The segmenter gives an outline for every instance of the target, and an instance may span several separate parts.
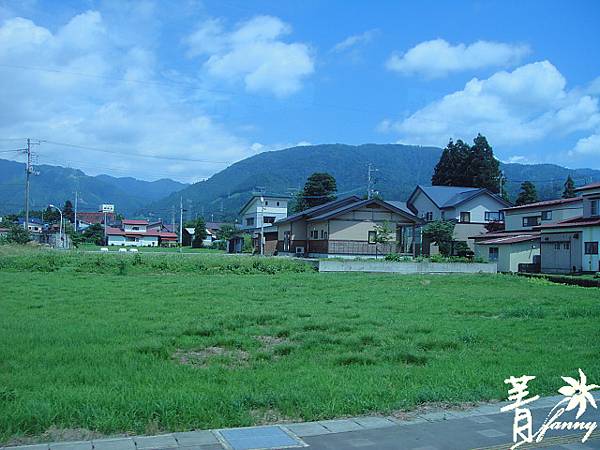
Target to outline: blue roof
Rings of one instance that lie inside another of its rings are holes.
[[[418,187],[440,208],[446,208],[451,207],[485,190],[481,188],[448,186],[423,186],[419,185]]]

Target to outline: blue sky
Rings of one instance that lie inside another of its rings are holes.
[[[42,1],[0,1],[0,84],[9,89],[0,98],[0,139],[32,137],[48,141],[36,148],[39,163],[70,165],[92,174],[101,173],[150,179],[168,177],[188,182],[205,178],[233,162],[260,152],[306,143],[400,143],[444,146],[449,138],[470,140],[479,132],[487,136],[500,160],[526,163],[547,162],[573,167],[600,167],[600,4],[596,1],[428,1],[410,2],[384,1],[192,1]],[[62,143],[105,150],[99,152]],[[5,139],[0,147],[13,144]]]

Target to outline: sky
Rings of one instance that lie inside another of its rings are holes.
[[[486,136],[501,162],[553,163],[571,167],[600,168],[600,6],[599,1],[420,1],[416,2],[339,0],[142,0],[136,1],[0,0],[0,157],[23,160],[13,149],[22,147],[26,136],[42,142],[34,147],[37,163],[76,167],[91,175],[102,173],[151,180],[167,177],[189,183],[204,179],[239,160],[262,152],[298,145],[329,143],[396,143],[443,146],[452,138],[471,142],[478,132]]]

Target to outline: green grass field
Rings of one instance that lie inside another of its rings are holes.
[[[179,253],[180,249],[177,247],[135,247],[140,252],[163,253]],[[105,247],[109,249],[109,252],[118,252],[119,248],[124,248],[120,246],[98,246],[94,244],[84,244],[80,244],[76,250],[81,251],[100,251],[101,248]],[[222,250],[207,248],[202,248],[182,247],[181,251],[185,253],[210,253],[219,254],[226,253]],[[128,250],[134,247],[125,247]]]
[[[0,251],[0,442],[14,442],[24,436],[40,436],[49,428],[68,429],[83,428],[104,434],[143,433],[249,425],[277,420],[312,420],[412,408],[428,402],[455,403],[506,398],[505,378],[511,375],[537,375],[530,387],[533,394],[551,394],[563,384],[560,375],[574,376],[581,366],[591,383],[600,381],[599,339],[600,301],[599,290],[553,284],[542,280],[499,275],[447,276],[405,276],[362,274],[320,274],[295,263],[249,258],[206,256],[205,271],[193,265],[179,265],[168,259],[162,269],[154,267],[157,256],[143,255],[140,263],[114,255],[61,255]],[[45,258],[53,261],[27,265],[24,260]],[[200,257],[179,259],[195,265]]]

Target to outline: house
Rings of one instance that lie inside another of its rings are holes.
[[[240,210],[241,228],[251,230],[260,228],[263,226],[271,226],[278,220],[285,218],[288,212],[288,203],[291,197],[283,195],[269,194],[255,194],[248,200]]]
[[[30,217],[28,221],[28,225],[27,228],[30,233],[38,233],[38,234],[43,232],[44,228],[43,222],[39,219]],[[18,218],[18,225],[23,228],[24,228],[25,220],[24,218]]]
[[[170,245],[177,242],[178,237],[176,233],[163,231],[155,224],[151,224],[146,220],[133,220],[123,219],[120,227],[107,227],[106,231],[107,241],[107,245],[130,246],[161,246]]]
[[[600,238],[600,182],[575,189],[581,194],[582,210],[580,215],[553,223],[543,224],[539,226],[541,242],[541,271],[545,273],[567,273],[590,272],[600,272],[599,246]]]
[[[483,188],[444,186],[426,186],[418,185],[412,193],[407,201],[408,208],[417,216],[426,222],[438,220],[450,220],[456,223],[453,237],[455,241],[465,242],[473,251],[476,245],[472,236],[486,233],[485,225],[495,222],[504,222],[502,209],[511,206],[509,202],[488,190]],[[439,251],[436,245],[423,241],[423,254],[434,254]]]
[[[182,246],[192,246],[195,234],[195,227],[184,227],[183,230]],[[202,247],[209,247],[218,238],[214,230],[206,227],[206,238],[202,242]]]
[[[555,246],[555,241],[548,237],[545,244],[541,237],[540,227],[551,225],[574,218],[579,217],[583,214],[583,197],[565,199],[558,199],[505,208],[503,210],[506,230],[473,237],[476,243],[475,255],[489,261],[496,261],[500,272],[544,271],[542,260],[546,260],[546,267],[549,263],[548,254],[549,246]],[[561,248],[565,246],[569,247],[570,243],[565,244],[561,242]]]
[[[104,224],[105,218],[106,218],[107,225],[113,225],[116,221],[116,216],[114,212],[98,212],[77,212],[77,229],[80,230],[88,228],[91,224]]]
[[[525,230],[530,231],[539,226],[545,224],[558,222],[583,215],[583,199],[579,197],[564,199],[558,199],[505,208],[503,210],[506,230],[517,230],[521,231]]]
[[[539,271],[540,261],[540,238],[538,232],[515,231],[499,231],[471,237],[475,240],[475,256],[489,262],[497,262],[499,272]]]
[[[422,223],[408,208],[405,203],[370,199],[364,200],[356,196],[350,196],[319,205],[289,216],[276,222],[277,230],[277,252],[281,255],[299,255],[311,257],[331,257],[374,256],[378,254],[395,253],[414,254],[416,247],[416,227]],[[389,243],[376,243],[377,228],[385,223],[390,224],[391,234]]]
[[[239,226],[239,232],[230,238],[227,247],[229,253],[242,253],[244,246],[244,235],[251,235],[253,247],[256,253],[261,253],[261,241],[264,255],[271,255],[275,253],[277,249],[277,226],[275,222],[287,217],[289,200],[292,198],[286,195],[272,194],[254,194],[242,207],[239,214],[241,222]]]

